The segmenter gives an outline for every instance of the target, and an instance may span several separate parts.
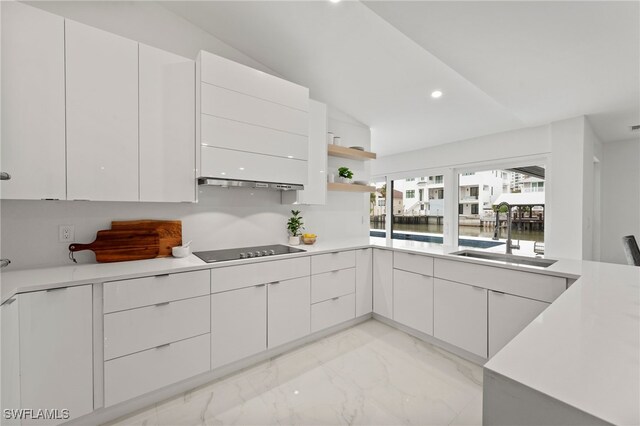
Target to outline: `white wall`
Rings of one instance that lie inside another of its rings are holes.
[[[640,138],[629,140],[602,144],[601,177],[601,197],[602,201],[601,212],[601,260],[607,262],[626,264],[622,243],[622,237],[626,235],[635,235],[636,239],[640,240]]]
[[[58,224],[75,224],[75,242],[92,242],[97,230],[109,229],[111,220],[128,219],[178,219],[183,221],[183,240],[193,240],[192,250],[202,250],[287,242],[285,223],[293,206],[302,211],[307,231],[319,234],[319,242],[368,235],[368,194],[329,192],[326,206],[298,206],[282,205],[279,192],[213,188],[200,188],[199,204],[139,203],[3,200],[0,204],[0,257],[11,259],[12,263],[8,270],[69,264],[67,244],[58,242]],[[242,53],[152,2],[28,2],[45,10],[163,49],[194,59],[198,51],[204,49],[267,72],[271,71]],[[368,128],[338,111],[330,109],[330,126],[345,134],[356,144],[370,148],[370,136]],[[82,252],[77,257],[80,263],[94,261],[92,252]],[[357,175],[368,178],[368,167],[359,162]]]

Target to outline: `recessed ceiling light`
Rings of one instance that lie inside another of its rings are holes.
[[[440,98],[443,94],[443,92],[439,90],[436,90],[432,92],[431,95],[432,98]]]
[[[238,169],[242,171],[246,169],[244,167],[240,167],[240,168]]]
[[[338,3],[342,0],[328,0],[332,3]]]
[[[291,159],[295,158],[293,156],[289,155],[288,154],[287,158]]]
[[[221,175],[226,175],[226,172],[221,172]]]

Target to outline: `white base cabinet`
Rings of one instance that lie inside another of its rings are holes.
[[[258,353],[267,349],[267,291],[266,284],[261,284],[254,286],[215,294],[211,295],[211,365],[213,369]]]
[[[373,248],[356,250],[356,317],[358,317],[371,313],[373,309]]]
[[[309,303],[311,290],[310,291],[311,284],[309,276],[295,279],[272,283],[268,284],[268,347],[273,348],[305,336],[310,333],[310,324],[311,312]]]
[[[551,304],[539,301],[494,291],[489,291],[488,296],[488,327],[489,357],[492,357],[519,333],[545,309]]]
[[[25,408],[67,408],[72,419],[91,412],[93,408],[93,332],[92,285],[85,285],[46,291],[40,291],[18,295],[19,308],[20,358],[20,407]],[[61,420],[34,420],[33,424],[57,424]]]
[[[433,335],[433,306],[434,302],[433,297],[433,277],[401,270],[395,268],[393,280],[393,319],[397,322],[427,334]]]
[[[387,250],[373,249],[373,312],[388,318],[392,320],[393,316],[393,251]]]
[[[435,278],[434,283],[434,337],[470,352],[483,358],[487,358],[487,289],[443,280]]]

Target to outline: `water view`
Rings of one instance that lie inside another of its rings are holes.
[[[443,235],[443,225],[429,224],[394,224],[394,231],[405,231]],[[485,228],[473,226],[459,226],[459,236],[480,237],[489,239],[493,237],[493,229],[489,227]],[[512,239],[517,240],[522,240],[540,242],[544,242],[544,231],[518,231],[515,227],[512,231]],[[370,228],[384,230],[384,223],[378,222],[370,222]],[[500,234],[500,238],[506,238],[506,229],[502,228]]]

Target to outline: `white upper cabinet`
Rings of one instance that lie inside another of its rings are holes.
[[[327,105],[310,99],[309,102],[309,126],[308,149],[308,181],[303,191],[289,191],[283,193],[283,203],[295,204],[322,205],[326,204],[327,190],[327,169],[328,165],[327,148],[328,117],[327,112]]]
[[[308,89],[298,85],[207,52],[201,51],[196,64],[197,95],[196,104],[196,138],[201,147],[200,176],[224,179],[249,180],[306,185],[308,178],[308,159],[309,109]]]
[[[139,197],[138,166],[138,43],[128,39],[72,21],[66,20],[66,75],[67,153],[67,198],[106,201],[137,201]]]
[[[171,202],[194,202],[196,189],[195,172],[196,153],[195,134],[195,61],[152,47],[139,44],[139,120],[140,132],[139,136],[140,168],[140,201]]]
[[[1,2],[2,12],[2,59],[1,63],[2,85],[2,125],[0,171],[9,173],[12,179],[1,183],[1,194],[4,199],[66,199],[65,164],[65,100],[64,59],[64,18],[18,2]]]

